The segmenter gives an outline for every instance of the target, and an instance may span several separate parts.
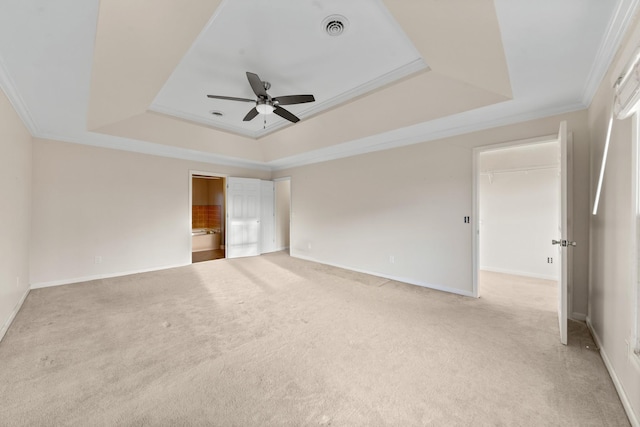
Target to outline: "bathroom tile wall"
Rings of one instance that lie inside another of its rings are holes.
[[[221,228],[222,212],[220,205],[208,205],[200,206],[194,205],[192,208],[192,228]]]

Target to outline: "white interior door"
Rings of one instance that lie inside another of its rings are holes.
[[[276,251],[275,232],[275,183],[272,181],[266,181],[262,180],[261,185],[261,253],[267,253]]]
[[[261,183],[259,179],[228,177],[227,182],[227,216],[226,257],[233,258],[260,255],[260,225]]]
[[[559,189],[558,193],[560,198],[559,205],[559,236],[558,240],[553,240],[551,243],[558,246],[559,275],[558,290],[558,313],[560,337],[561,342],[566,345],[568,340],[568,287],[570,264],[570,258],[568,252],[570,247],[575,246],[575,242],[569,241],[568,212],[568,189],[569,157],[567,128],[566,121],[562,121],[560,125],[558,137],[560,153],[560,172]]]

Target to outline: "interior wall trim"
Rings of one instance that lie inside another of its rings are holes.
[[[290,256],[296,258],[321,264],[344,269],[383,278],[395,281],[409,284],[445,292],[470,297],[474,297],[473,292],[441,285],[428,283],[426,282],[404,277],[388,275],[377,272],[372,272],[367,270],[355,268],[338,264],[321,261],[309,256],[291,253]]]
[[[31,289],[38,289],[50,287],[61,286],[72,284],[92,281],[125,276],[142,273],[158,271],[187,266],[191,265],[191,262],[187,263],[165,266],[153,268],[128,271],[104,274],[87,276],[63,279],[45,282],[31,283]]]
[[[376,78],[322,102],[317,101],[311,105],[307,104],[306,108],[296,114],[302,121],[348,102],[360,96],[366,95],[370,92],[394,83],[411,76],[431,70],[421,57],[413,61]],[[214,129],[219,129],[254,139],[259,139],[291,125],[287,120],[278,120],[273,124],[268,124],[266,128],[255,131],[248,131],[241,127],[227,124],[215,123],[206,118],[190,113],[153,103],[148,110],[171,117],[177,117],[187,121]]]
[[[37,123],[34,119],[32,114],[24,100],[17,90],[17,86],[9,73],[5,63],[2,57],[0,57],[0,87],[5,93],[13,107],[32,136],[36,136],[39,132]]]
[[[586,322],[587,316],[583,313],[573,312],[570,314],[570,318],[577,321]]]
[[[513,115],[509,115],[510,108],[506,108],[502,118],[495,120],[487,120],[488,115],[483,116],[483,111],[492,111],[492,106],[475,110],[446,118],[422,123],[303,154],[266,162],[227,157],[199,151],[87,132],[72,138],[42,133],[35,118],[17,90],[15,82],[8,72],[5,62],[0,56],[0,86],[27,128],[34,137],[51,139],[180,159],[199,161],[212,164],[235,166],[258,170],[274,171],[317,163],[371,152],[384,150],[458,135],[579,110],[589,106],[617,51],[640,6],[640,0],[619,0],[600,45],[580,100],[573,103],[553,106],[538,111],[530,110]],[[421,64],[413,64],[408,73],[419,72]]]
[[[349,157],[373,152],[386,150],[425,142],[429,142],[470,133],[569,113],[586,109],[584,104],[579,102],[567,105],[563,105],[512,115],[507,115],[495,120],[486,120],[487,113],[482,113],[483,109],[471,111],[371,136],[285,158],[274,160],[267,163],[273,171],[277,171]]]
[[[601,340],[594,328],[592,324],[589,315],[586,318],[586,323],[593,337],[595,342],[599,349],[599,351],[607,370],[613,382],[630,422],[633,427],[640,427],[640,422],[638,416],[634,411],[631,405],[628,397],[604,348]]]
[[[610,66],[617,51],[629,27],[633,21],[639,5],[640,0],[620,0],[609,23],[604,37],[603,38],[590,71],[583,93],[583,103],[587,106],[589,106]]]
[[[0,342],[1,342],[22,306],[28,295],[30,291],[28,287],[22,296],[15,306],[13,311],[5,322],[0,330]]]
[[[48,133],[40,133],[34,136],[39,138],[97,147],[157,156],[161,157],[200,162],[210,164],[236,167],[254,170],[269,171],[273,170],[262,162],[242,159],[194,150],[119,137],[87,132],[86,134],[72,138]]]
[[[559,279],[558,275],[550,275],[538,274],[524,271],[520,271],[498,268],[487,266],[480,266],[479,269],[485,271],[506,274],[526,277],[538,279],[556,281]]]

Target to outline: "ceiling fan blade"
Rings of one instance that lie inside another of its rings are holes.
[[[300,119],[293,114],[287,110],[278,106],[275,106],[273,112],[279,116],[288,120],[294,123],[298,122]]]
[[[273,98],[273,101],[281,105],[301,104],[302,103],[315,102],[315,99],[313,95],[291,95],[287,96],[284,96]]]
[[[246,72],[247,77],[252,88],[255,94],[260,97],[268,97],[266,90],[263,83],[257,74],[249,72]]]
[[[250,110],[244,118],[243,121],[250,121],[254,118],[260,113],[258,111],[255,107],[251,110]]]
[[[251,102],[256,103],[255,99],[251,99],[234,97],[223,96],[213,95],[207,95],[208,98],[220,99],[236,101],[249,102]]]

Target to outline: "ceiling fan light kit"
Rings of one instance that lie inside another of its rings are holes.
[[[268,115],[273,113],[293,123],[297,123],[300,119],[289,111],[279,105],[291,105],[311,102],[315,102],[314,96],[309,94],[303,95],[290,95],[278,97],[271,97],[267,92],[271,86],[270,82],[262,81],[258,75],[250,72],[246,72],[247,78],[251,87],[257,98],[254,100],[250,99],[216,95],[206,95],[209,98],[255,103],[255,107],[247,113],[242,121],[250,121],[259,114]]]
[[[266,102],[267,101],[261,102],[259,101],[256,106],[258,113],[268,115],[268,114],[272,114],[274,112],[275,108],[274,106]]]

